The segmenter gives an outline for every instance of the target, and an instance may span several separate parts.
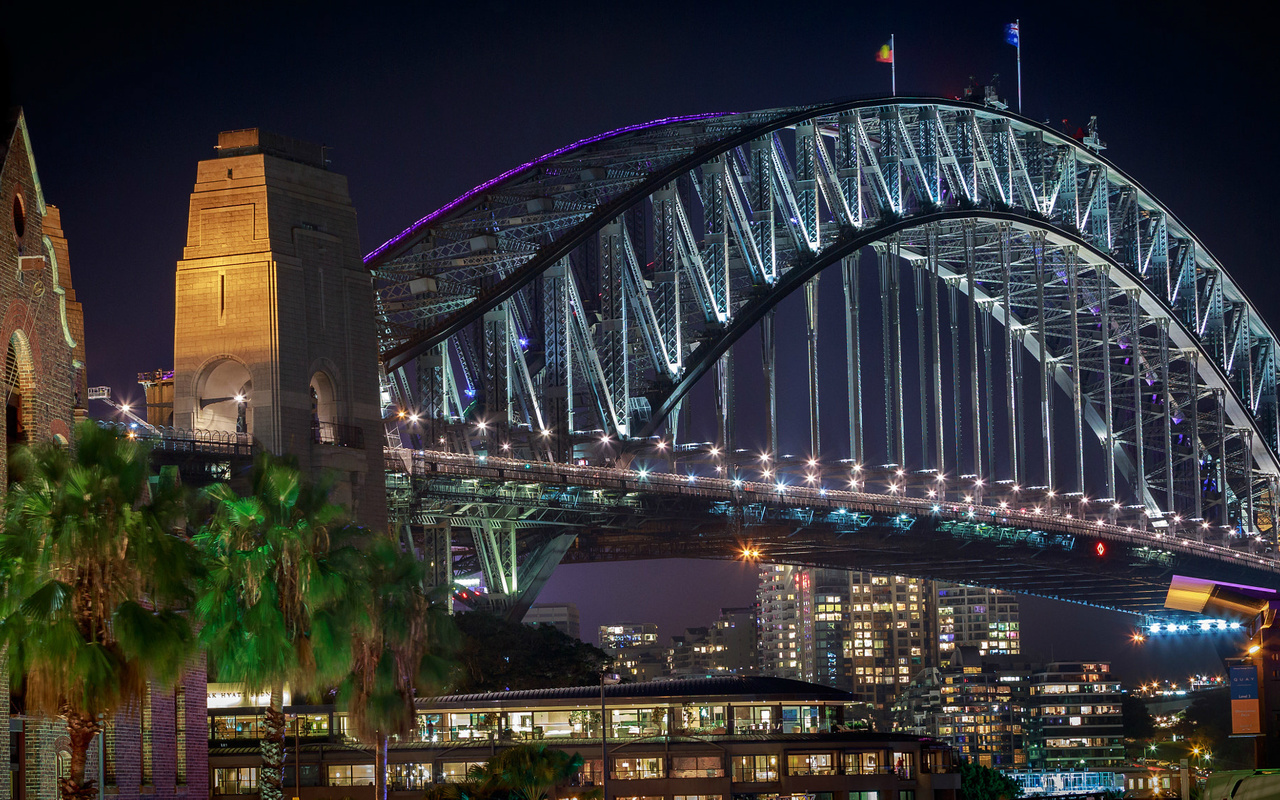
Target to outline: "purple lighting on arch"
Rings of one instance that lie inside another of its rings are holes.
[[[586,138],[553,151],[508,171],[470,190],[444,206],[422,218],[392,238],[364,257],[363,261],[367,264],[387,250],[442,216],[456,209],[470,199],[492,187],[518,174],[580,147],[625,134],[663,125],[701,120],[731,115],[739,112],[713,112],[701,114],[669,117],[627,126]]]

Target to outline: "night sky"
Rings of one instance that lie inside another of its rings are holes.
[[[184,241],[187,205],[198,159],[212,157],[217,131],[256,126],[327,144],[335,170],[349,176],[365,252],[477,183],[568,142],[618,126],[676,114],[757,109],[887,93],[890,67],[874,63],[874,52],[895,33],[899,94],[956,96],[972,75],[984,80],[999,72],[1004,94],[1014,95],[1014,49],[1003,42],[1003,25],[1022,17],[1024,113],[1073,130],[1097,114],[1108,157],[1166,203],[1203,240],[1276,327],[1278,287],[1268,246],[1273,187],[1280,185],[1274,122],[1275,81],[1264,61],[1263,25],[1215,4],[952,3],[932,9],[926,3],[738,3],[524,4],[480,1],[445,5],[425,2],[406,10],[313,3],[102,5],[88,12],[35,3],[13,4],[2,12],[0,106],[24,105],[46,199],[62,208],[76,290],[84,305],[90,385],[111,385],[119,397],[137,397],[136,372],[172,366],[173,271]],[[748,604],[752,598],[755,572],[745,565],[694,562],[561,568],[542,599],[578,601],[586,634],[606,618],[657,621],[666,635],[713,621],[718,606]],[[1074,611],[1064,617],[1043,600],[1024,604],[1025,643],[1031,655],[1114,659],[1127,678],[1178,677],[1188,668],[1212,668],[1216,660],[1204,644],[1136,651],[1124,636],[1131,626],[1116,615]]]

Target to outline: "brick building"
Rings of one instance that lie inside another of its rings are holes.
[[[9,449],[22,443],[49,440],[70,442],[74,421],[83,417],[86,392],[83,315],[71,281],[68,246],[58,209],[45,201],[23,113],[17,108],[4,115],[0,128],[0,331],[7,350],[2,378],[6,400],[5,448],[0,449],[0,493],[8,483]],[[203,662],[193,662],[190,675],[180,687],[152,695],[140,708],[107,722],[101,759],[95,746],[90,755],[89,774],[100,779],[107,792],[120,800],[134,800],[142,795],[158,800],[208,797],[205,690]],[[10,735],[0,736],[0,798],[19,800],[55,800],[58,776],[69,764],[68,742],[63,721],[22,714],[22,696],[12,696],[7,666],[0,655],[0,719],[7,721]]]

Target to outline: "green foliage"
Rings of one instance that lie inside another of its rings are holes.
[[[416,723],[414,697],[443,693],[455,672],[452,656],[457,647],[457,633],[447,609],[447,587],[427,590],[428,570],[423,561],[405,555],[400,545],[388,537],[374,539],[365,549],[352,585],[356,587],[353,641],[354,656],[351,671],[341,686],[340,701],[348,707],[350,731],[366,743],[375,744],[392,735],[406,736],[414,731]]]
[[[199,587],[196,607],[202,626],[199,640],[214,656],[217,680],[243,684],[252,691],[267,690],[288,682],[296,693],[338,684],[351,667],[349,582],[359,555],[354,546],[357,532],[346,526],[345,509],[328,501],[329,484],[305,481],[293,463],[265,454],[258,458],[251,478],[253,493],[243,498],[225,483],[205,490],[213,505],[210,517],[194,539],[206,564],[207,578]]]
[[[1184,713],[1182,718],[1172,730],[1187,741],[1187,750],[1196,745],[1213,754],[1211,766],[1218,769],[1247,769],[1253,767],[1253,740],[1249,738],[1231,738],[1231,718],[1229,688],[1222,688],[1196,693],[1196,698]],[[1177,757],[1187,756],[1185,751]]]
[[[459,658],[460,674],[453,690],[460,693],[548,688],[596,684],[599,680],[599,673],[609,661],[607,654],[595,647],[572,638],[547,625],[531,626],[505,620],[483,612],[471,612],[454,616],[463,638]]]
[[[205,493],[212,506],[210,517],[195,538],[208,574],[199,587],[196,608],[201,625],[200,641],[213,656],[210,663],[218,680],[237,683],[254,692],[270,691],[270,704],[265,713],[266,731],[261,743],[260,792],[263,800],[281,799],[284,724],[282,689],[287,682],[296,694],[335,686],[348,674],[352,661],[351,629],[359,609],[352,599],[358,596],[359,552],[354,545],[358,531],[346,524],[345,510],[329,501],[329,483],[306,481],[294,462],[264,454],[257,459],[251,478],[252,494],[242,497],[226,484],[211,487]]]
[[[180,527],[183,511],[182,492],[176,484],[154,478],[145,446],[91,423],[78,425],[73,452],[51,442],[14,449],[8,463],[14,482],[4,499],[4,526],[0,536],[0,649],[8,648],[10,670],[29,710],[67,719],[72,746],[72,777],[62,784],[67,796],[84,791],[82,756],[98,730],[97,718],[141,700],[149,679],[162,686],[177,678],[194,650],[194,638],[185,613],[193,602],[189,586],[200,573],[200,563]]]
[[[1145,701],[1133,694],[1125,694],[1123,699],[1122,710],[1123,734],[1124,738],[1143,741],[1152,739],[1155,734],[1154,719],[1148,711]]]
[[[464,782],[440,784],[427,791],[426,800],[555,800],[558,789],[571,783],[582,767],[583,759],[579,753],[571,755],[541,743],[533,743],[506,748],[495,755],[482,767],[473,769]],[[581,800],[597,800],[601,795],[599,790],[578,788],[573,794]]]
[[[13,677],[24,689],[28,709],[57,716],[69,708],[95,718],[141,697],[147,678],[164,683],[177,677],[193,649],[193,637],[185,619],[179,612],[191,604],[188,582],[198,572],[198,562],[177,524],[182,507],[176,486],[152,485],[146,448],[88,422],[78,427],[75,453],[51,443],[15,449],[9,460],[11,473],[18,478],[4,499],[4,528],[0,536],[0,646],[7,645]]]
[[[1022,796],[1021,787],[1017,782],[994,769],[978,765],[968,761],[961,761],[959,770],[961,779],[959,795],[960,800],[1011,800]]]

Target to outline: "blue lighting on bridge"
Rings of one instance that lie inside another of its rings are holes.
[[[1183,623],[1153,623],[1148,626],[1147,630],[1150,635],[1193,633],[1203,633],[1241,630],[1243,626],[1240,622],[1223,620],[1201,620],[1193,624]]]

